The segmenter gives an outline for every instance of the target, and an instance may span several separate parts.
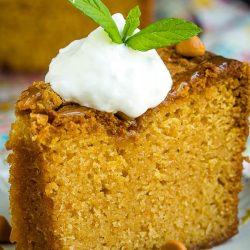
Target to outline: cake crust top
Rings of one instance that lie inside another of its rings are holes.
[[[149,110],[138,118],[132,119],[128,119],[122,115],[104,112],[84,107],[74,103],[70,103],[65,101],[51,89],[50,85],[40,81],[36,82],[22,93],[16,105],[16,113],[32,113],[45,114],[49,116],[48,122],[60,123],[64,123],[71,120],[76,122],[83,119],[95,119],[101,124],[105,125],[111,133],[122,133],[136,130],[142,124],[144,120],[151,116],[153,113],[158,111],[176,99],[187,96],[191,92],[201,92],[207,87],[215,84],[218,79],[222,79],[230,77],[244,80],[249,83],[250,75],[250,68],[248,64],[240,62],[236,60],[229,59],[206,52],[204,56],[191,58],[187,58],[177,54],[174,47],[166,47],[158,50],[159,54],[168,68],[173,79],[173,85],[171,91],[163,102],[155,108]]]

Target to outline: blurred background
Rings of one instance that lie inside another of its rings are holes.
[[[6,185],[0,185],[0,194],[8,192],[7,175],[8,177],[8,167],[4,160],[7,154],[4,145],[7,140],[11,122],[14,120],[14,104],[21,91],[35,80],[43,80],[50,61],[58,52],[59,48],[66,46],[71,41],[85,36],[96,26],[90,19],[85,17],[65,0],[38,0],[34,1],[26,0],[0,0],[0,182]],[[203,28],[204,32],[202,37],[207,49],[223,56],[250,62],[250,0],[138,0],[103,0],[110,9],[112,13],[121,12],[126,15],[131,8],[137,4],[139,4],[143,13],[142,18],[142,26],[146,25],[154,19],[158,19],[168,17],[179,17],[194,21]],[[6,205],[6,212],[8,204],[6,196],[6,201],[0,203],[0,208]],[[248,154],[250,150],[248,147]]]

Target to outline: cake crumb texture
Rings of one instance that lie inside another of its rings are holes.
[[[164,102],[135,120],[125,120],[116,115],[85,108],[72,103],[67,103],[54,93],[48,84],[37,82],[21,95],[16,107],[17,120],[13,125],[7,147],[13,151],[7,160],[11,165],[10,184],[11,182],[12,241],[17,243],[17,250],[44,249],[57,250],[80,249],[159,249],[171,240],[181,241],[189,249],[198,249],[209,248],[226,240],[237,233],[238,222],[237,217],[238,194],[241,189],[242,157],[248,132],[247,118],[249,113],[249,65],[219,57],[209,53],[202,57],[188,60],[176,54],[174,48],[165,48],[158,51],[170,70],[174,81],[173,88]]]

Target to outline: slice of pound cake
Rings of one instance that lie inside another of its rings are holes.
[[[178,240],[184,242],[188,249],[199,249],[211,247],[224,241],[237,233],[238,222],[237,217],[238,194],[241,188],[242,155],[248,133],[247,117],[249,112],[249,66],[234,60],[230,60],[208,53],[201,57],[187,59],[177,54],[174,48],[163,48],[158,51],[170,71],[174,82],[172,89],[163,103],[136,119],[126,120],[119,116],[66,102],[55,93],[48,84],[37,82],[22,94],[16,106],[17,119],[12,128],[8,148],[13,151],[8,160],[11,165],[11,185],[12,241],[17,242],[17,249],[159,249],[170,240]]]
[[[248,64],[224,58],[205,51],[204,46],[196,35],[201,31],[194,23],[174,18],[161,20],[141,30],[137,29],[141,12],[138,6],[132,9],[125,20],[121,14],[111,15],[106,6],[99,0],[69,0],[73,5],[101,25],[84,39],[75,41],[62,50],[52,61],[44,82],[38,81],[22,93],[16,105],[16,120],[12,127],[7,148],[12,151],[8,158],[10,165],[10,198],[12,218],[11,241],[16,242],[18,250],[136,250],[171,249],[175,247],[193,249],[209,248],[228,239],[237,233],[238,223],[237,217],[238,195],[241,189],[242,157],[248,133],[250,68]]]

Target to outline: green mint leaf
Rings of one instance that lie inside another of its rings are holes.
[[[141,30],[141,31],[127,39],[126,44],[133,49],[141,51],[145,51],[162,47],[176,44],[184,40],[186,40],[200,33],[202,30],[197,26],[193,23],[188,21],[176,18],[171,18],[167,19],[160,20],[156,22]]]
[[[130,11],[126,19],[126,23],[123,30],[123,35],[122,40],[125,41],[127,37],[131,36],[134,32],[136,28],[140,25],[140,20],[141,12],[139,6],[137,6],[130,10]]]
[[[103,4],[101,0],[68,0],[72,5],[91,18],[105,30],[108,34],[112,41],[119,44],[123,43],[120,33],[107,7]]]

